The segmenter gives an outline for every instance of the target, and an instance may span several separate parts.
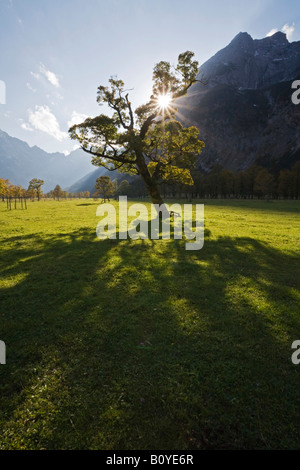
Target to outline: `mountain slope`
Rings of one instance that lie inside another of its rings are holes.
[[[300,106],[295,106],[291,100],[292,92],[291,85],[293,81],[300,78],[300,42],[289,43],[283,33],[277,33],[270,37],[255,41],[246,33],[239,33],[227,47],[220,51],[199,68],[198,78],[205,81],[205,85],[199,82],[191,87],[187,96],[177,100],[178,118],[188,125],[194,124],[200,129],[200,136],[206,145],[199,159],[199,166],[207,170],[217,164],[234,171],[241,170],[256,162],[269,166],[286,167],[299,158],[300,150],[300,137],[297,131],[300,115]]]
[[[74,192],[89,191],[91,195],[95,192],[95,187],[96,179],[101,176],[106,175],[110,177],[112,181],[117,179],[118,184],[125,179],[130,183],[135,184],[136,181],[139,181],[139,177],[123,173],[120,173],[116,170],[110,171],[102,167],[98,167],[97,169],[90,173],[86,175],[82,178],[74,183],[69,187],[65,188],[69,193]]]
[[[289,43],[285,34],[281,32],[277,32],[272,36],[258,40],[254,40],[248,33],[240,33],[232,40],[230,44],[216,54],[201,66],[199,70],[198,78],[208,82],[209,88],[218,84],[222,84],[249,89],[255,89],[264,88],[276,83],[290,80],[291,78],[300,74],[300,42]]]
[[[100,167],[81,178],[70,186],[64,189],[70,193],[74,192],[75,193],[83,191],[89,191],[91,195],[95,192],[95,186],[96,180],[97,178],[106,174],[110,173],[109,171],[102,167]]]
[[[61,153],[48,153],[36,146],[31,147],[25,142],[10,136],[6,133],[0,130],[0,177],[8,179],[14,184],[19,184],[26,188],[30,180],[35,177],[43,179],[45,183],[42,190],[47,191],[52,189],[58,184],[62,187],[68,186],[81,177],[94,169],[90,162],[90,157],[80,149],[73,151],[67,156]]]

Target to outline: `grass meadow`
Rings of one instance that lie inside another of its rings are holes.
[[[29,202],[27,210],[6,210],[5,204],[0,204],[0,338],[6,343],[6,365],[0,365],[0,449],[194,450],[199,449],[300,449],[299,409],[300,405],[300,366],[291,362],[292,342],[300,338],[300,258],[299,245],[300,223],[300,202],[234,201],[229,200],[198,201],[205,204],[205,242],[202,251],[185,251],[184,240],[99,240],[96,235],[98,201],[79,200]]]

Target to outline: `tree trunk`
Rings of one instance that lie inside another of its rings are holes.
[[[151,198],[152,203],[155,207],[159,221],[159,230],[161,233],[162,227],[162,223],[165,217],[170,217],[170,213],[165,204],[160,193],[159,187],[156,180],[152,178],[148,171],[149,177],[146,174],[145,178],[141,173],[141,175],[143,178],[147,188],[149,194]]]
[[[164,205],[164,202],[160,193],[159,187],[156,180],[150,175],[148,168],[144,159],[143,155],[139,155],[137,152],[137,166],[141,176],[144,181],[145,184],[152,201],[153,205],[154,204]]]
[[[164,205],[164,202],[160,193],[158,185],[156,181],[152,180],[152,178],[151,177],[149,182],[145,179],[144,178],[145,183],[153,204]]]

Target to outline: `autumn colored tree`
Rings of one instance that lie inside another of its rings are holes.
[[[128,91],[123,81],[115,78],[109,78],[109,86],[98,86],[97,101],[100,105],[104,103],[110,108],[112,116],[101,114],[96,117],[86,119],[83,123],[72,126],[69,130],[70,138],[78,141],[82,149],[92,156],[92,164],[104,167],[110,171],[117,170],[131,174],[141,175],[153,203],[162,205],[163,201],[160,193],[159,184],[165,181],[182,183],[192,185],[193,182],[190,171],[195,165],[197,155],[201,153],[204,143],[198,139],[199,130],[195,127],[184,128],[180,122],[175,119],[176,109],[174,103],[175,99],[185,94],[191,85],[195,83],[198,70],[198,62],[193,60],[194,53],[189,51],[179,55],[177,66],[173,68],[169,62],[162,61],[156,64],[153,71],[153,88],[152,95],[147,103],[133,110]]]
[[[11,210],[12,206],[12,202],[14,201],[14,208],[17,209],[17,203],[18,201],[23,209],[24,205],[26,210],[27,208],[26,200],[28,196],[27,191],[19,185],[14,185],[7,179],[0,178],[0,198],[4,201],[6,200],[7,205],[7,209]]]
[[[22,200],[23,190],[22,186],[18,185],[13,185],[11,189],[11,195],[14,199],[14,205],[16,210],[17,206],[17,201],[19,200],[22,204]]]
[[[0,178],[0,196],[3,202],[5,199],[7,194],[8,188],[10,184],[9,180],[5,180],[2,178]]]
[[[60,198],[64,197],[64,192],[60,186],[61,185],[56,185],[52,193],[53,194],[53,198],[58,200],[59,202]]]

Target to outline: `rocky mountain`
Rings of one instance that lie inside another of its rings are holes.
[[[228,46],[221,50],[214,56],[201,66],[199,70],[198,78],[208,82],[208,86],[212,87],[219,84],[223,84],[243,89],[259,89],[267,87],[276,83],[288,81],[292,78],[300,74],[300,42],[289,43],[285,34],[279,31],[272,36],[258,40],[255,40],[246,32],[237,35]]]
[[[178,118],[186,125],[196,125],[200,131],[200,137],[205,143],[205,148],[199,158],[199,166],[207,171],[217,164],[234,171],[243,170],[255,162],[271,167],[287,167],[300,158],[300,133],[296,131],[300,121],[300,107],[293,104],[291,100],[292,92],[291,85],[294,80],[300,79],[300,42],[289,43],[284,33],[279,32],[271,36],[256,41],[247,33],[240,33],[224,48],[200,67],[198,77],[199,81],[190,88],[187,96],[177,100]]]
[[[13,184],[22,186],[27,188],[30,180],[35,177],[43,179],[46,183],[43,187],[44,192],[51,190],[58,184],[63,188],[67,187],[89,172],[93,171],[95,167],[91,165],[89,156],[80,149],[73,151],[67,156],[62,153],[48,153],[36,146],[31,147],[25,142],[10,136],[6,133],[0,130],[0,178],[9,179]]]

